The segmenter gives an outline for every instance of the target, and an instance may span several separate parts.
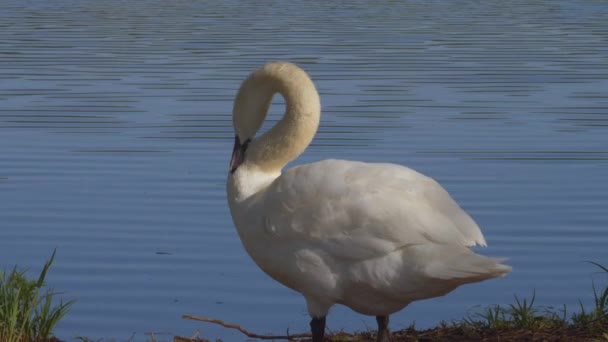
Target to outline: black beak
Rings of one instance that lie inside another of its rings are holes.
[[[230,173],[234,173],[237,169],[243,162],[245,157],[245,153],[248,146],[251,140],[252,139],[248,139],[242,144],[237,134],[235,137],[235,141],[233,149],[232,158],[230,164]]]

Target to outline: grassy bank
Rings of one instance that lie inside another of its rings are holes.
[[[495,305],[480,310],[459,321],[443,322],[433,329],[419,330],[414,327],[392,332],[392,342],[408,341],[499,341],[503,342],[516,341],[583,341],[608,342],[608,286],[597,287],[594,281],[590,287],[593,297],[593,304],[591,309],[586,310],[582,304],[572,312],[569,308],[551,309],[539,306],[535,302],[538,294],[534,293],[528,298],[514,297],[513,303],[505,306]],[[16,267],[10,272],[0,271],[0,342],[61,342],[51,334],[56,325],[69,311],[74,301],[58,302],[53,299],[58,293],[45,285],[45,279],[55,256],[54,252],[36,279],[28,279],[23,271],[19,271]],[[242,339],[265,339],[303,341],[310,340],[303,334],[286,336],[258,335],[250,332],[239,326],[214,319],[185,316],[187,318],[222,325],[227,328],[240,330],[244,334]],[[374,341],[376,332],[370,330],[356,333],[334,332],[328,333],[326,341]],[[153,334],[147,334],[146,339],[131,337],[128,341],[137,341],[144,340],[152,342],[170,341],[185,342],[220,341],[209,336],[177,337],[158,338]],[[608,268],[597,263],[592,264],[608,279]],[[111,342],[116,341],[111,339],[92,339],[80,337],[80,341]]]
[[[599,289],[593,281],[591,286],[594,302],[591,310],[586,310],[582,303],[576,312],[571,312],[564,306],[558,310],[546,308],[536,305],[536,292],[529,298],[514,297],[513,303],[506,306],[495,305],[487,307],[459,321],[449,322],[442,322],[435,328],[423,330],[419,330],[412,326],[406,329],[392,332],[392,342],[437,341],[482,341],[486,342],[535,341],[581,341],[608,342],[608,286]],[[327,336],[327,341],[375,341],[375,331],[366,331],[353,333],[332,333]],[[211,341],[200,337],[175,337],[174,342],[192,342]],[[608,277],[608,268],[597,263],[592,263],[606,276]],[[290,338],[291,340],[308,341],[308,338]],[[287,340],[286,336],[279,336],[283,339]]]
[[[392,332],[391,342],[453,341],[494,342],[527,341],[581,341],[608,342],[608,286],[600,292],[593,286],[594,304],[593,310],[586,311],[582,305],[577,313],[568,314],[567,308],[555,311],[535,305],[535,293],[528,299],[514,298],[514,303],[507,306],[498,305],[487,307],[459,321],[449,322],[442,322],[436,327],[431,329],[419,330],[412,326],[406,329]],[[326,341],[375,341],[376,331],[369,331],[352,333],[340,332],[326,335]],[[197,337],[179,337],[174,337],[174,342],[185,342],[220,341],[220,340]],[[287,338],[282,336],[276,339],[299,341],[309,341],[309,338]],[[265,335],[266,339],[271,339],[272,336]]]

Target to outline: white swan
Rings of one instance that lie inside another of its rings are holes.
[[[396,164],[376,164],[342,160],[329,160],[298,166],[281,173],[283,167],[303,152],[312,140],[318,127],[320,115],[320,100],[314,84],[303,70],[290,63],[272,62],[255,71],[242,83],[234,103],[233,122],[236,133],[235,143],[227,181],[228,200],[231,214],[244,248],[259,267],[278,282],[304,295],[311,318],[313,341],[323,341],[325,318],[331,305],[342,304],[362,314],[376,316],[378,324],[378,341],[388,341],[388,317],[413,301],[447,294],[460,285],[505,275],[512,269],[495,259],[476,254],[467,247],[475,245],[485,246],[486,242],[478,226],[436,181],[411,169]],[[286,101],[286,113],[277,124],[259,138],[254,137],[265,119],[273,96],[280,93]]]

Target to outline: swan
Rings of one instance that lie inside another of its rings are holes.
[[[512,267],[500,263],[503,259],[490,258],[475,253],[468,248],[475,245],[486,246],[486,242],[478,226],[436,181],[407,167],[386,163],[368,163],[345,160],[324,160],[294,167],[284,172],[283,167],[303,153],[315,135],[319,124],[321,104],[315,85],[304,70],[289,62],[271,62],[251,73],[242,83],[235,98],[233,110],[233,124],[236,134],[227,179],[227,199],[233,221],[243,246],[255,263],[273,279],[303,295],[311,318],[310,324],[313,342],[323,341],[327,313],[334,304],[342,304],[359,313],[376,317],[378,328],[377,341],[389,341],[389,315],[402,309],[413,301],[445,295],[459,286],[505,275]],[[284,116],[271,128],[257,139],[256,134],[265,119],[273,97],[277,93],[283,96],[286,106]]]

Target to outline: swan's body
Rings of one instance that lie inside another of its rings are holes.
[[[411,169],[396,164],[373,164],[342,160],[327,160],[295,167],[281,174],[281,169],[305,149],[316,132],[320,114],[319,98],[313,84],[304,71],[290,63],[270,63],[253,73],[242,85],[235,102],[234,123],[237,135],[231,171],[228,177],[228,199],[233,220],[245,249],[260,268],[277,281],[303,294],[312,317],[313,339],[321,340],[325,317],[332,304],[343,304],[360,313],[377,316],[380,329],[386,329],[389,315],[402,309],[412,301],[444,295],[460,285],[504,275],[511,269],[497,260],[473,253],[468,247],[486,244],[480,229],[437,182]],[[287,109],[284,117],[275,127],[258,139],[252,140],[264,119],[274,93],[280,93],[285,97]],[[379,339],[387,339],[387,335],[380,331]]]

